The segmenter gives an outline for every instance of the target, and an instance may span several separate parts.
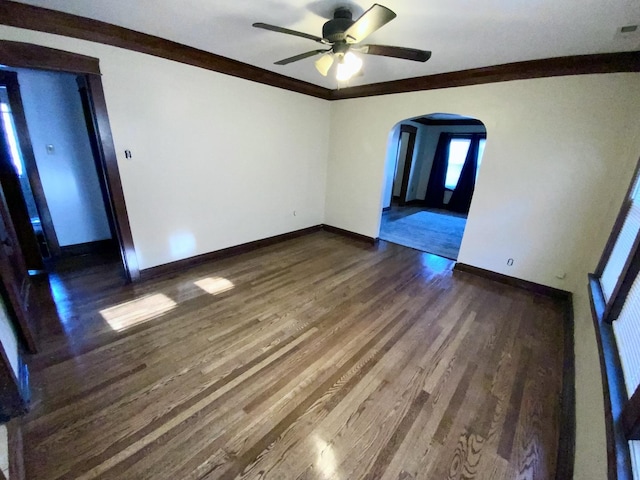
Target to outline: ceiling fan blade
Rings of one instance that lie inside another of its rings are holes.
[[[330,69],[334,62],[334,58],[332,54],[328,53],[320,57],[315,63],[316,68],[323,76],[327,76]]]
[[[259,28],[276,32],[281,33],[292,35],[304,38],[321,43],[326,43],[322,38],[309,34],[289,29],[268,24],[259,22],[253,24],[253,27]]]
[[[319,49],[321,50],[315,50],[304,53],[291,57],[275,62],[276,65],[286,65],[315,55],[326,52],[331,50]]]
[[[417,49],[382,45],[365,45],[358,49],[361,53],[372,55],[385,56],[421,62],[426,62],[431,56],[431,52]]]
[[[345,32],[345,38],[348,43],[360,43],[368,36],[395,18],[396,14],[388,8],[378,4],[374,4],[371,8],[362,14]]]

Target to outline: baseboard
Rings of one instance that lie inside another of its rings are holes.
[[[569,292],[569,297],[565,302],[564,330],[565,334],[564,339],[563,377],[560,420],[560,426],[557,455],[555,480],[573,479],[574,475],[576,432],[576,406],[574,328],[574,314],[572,296]]]
[[[378,243],[378,239],[353,232],[329,225],[323,224],[322,229],[328,232],[344,236],[353,239],[361,241],[374,245]]]
[[[74,256],[90,254],[96,254],[112,252],[118,252],[118,246],[116,241],[112,239],[108,239],[65,246],[60,247],[62,257]]]
[[[392,207],[390,206],[388,207],[384,207],[382,210],[383,212],[390,211]]]
[[[24,450],[21,423],[21,419],[14,419],[6,424],[8,437],[9,469],[9,480],[25,480]]]
[[[177,274],[184,270],[210,261],[223,259],[252,251],[264,247],[319,231],[323,228],[322,224],[310,227],[254,241],[204,254],[141,270],[140,275],[141,280],[145,280],[170,274]]]
[[[571,292],[543,285],[509,276],[488,270],[461,263],[456,263],[454,267],[454,271],[458,271],[475,275],[494,281],[515,287],[524,289],[537,294],[542,295],[561,300],[570,301],[572,297]]]

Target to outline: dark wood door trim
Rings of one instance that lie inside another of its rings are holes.
[[[37,349],[35,337],[30,324],[30,319],[27,312],[30,304],[31,288],[31,281],[28,275],[22,247],[19,243],[15,228],[11,221],[4,193],[0,184],[0,222],[2,231],[6,230],[6,238],[2,238],[2,244],[0,244],[0,294],[8,311],[13,315],[12,319],[19,334],[30,352],[35,353]]]
[[[24,446],[22,430],[22,422],[20,418],[16,418],[6,424],[7,428],[9,455],[9,473],[11,480],[25,480],[26,477],[24,461]]]
[[[0,63],[4,65],[10,65],[14,67],[25,68],[43,69],[45,70],[88,74],[100,74],[99,63],[98,59],[80,54],[67,52],[47,47],[25,43],[6,40],[0,40]]]
[[[19,87],[19,82],[16,72],[0,71],[0,85],[5,85],[7,88],[17,135],[28,180],[32,191],[49,249],[52,255],[56,256],[60,254],[60,248],[55,229],[40,176],[32,145]]]
[[[110,198],[103,166],[102,155],[100,147],[98,131],[86,75],[77,75],[76,81],[81,102],[86,127],[95,167],[99,179],[99,183],[104,207],[108,222],[112,241],[115,241],[117,237],[117,230],[114,217],[113,210],[110,203]]]
[[[87,87],[91,106],[93,110],[96,131],[99,140],[98,144],[101,161],[97,163],[98,167],[102,166],[98,173],[106,187],[110,199],[111,213],[115,226],[117,239],[119,244],[126,276],[129,281],[136,281],[141,277],[131,230],[117,161],[117,157],[110,126],[101,77],[97,75],[86,75]]]
[[[404,165],[400,196],[400,205],[406,204],[407,200],[406,200],[411,168],[413,164],[414,156],[414,150],[417,132],[417,127],[402,124],[400,128],[400,136],[398,149],[400,146],[403,133],[408,133],[409,137]]]
[[[114,46],[155,56],[264,84],[328,100],[331,90],[306,82],[298,80],[267,70],[158,37],[99,21],[58,11],[5,0],[0,0],[0,24],[61,35]],[[83,71],[79,73],[97,73]]]

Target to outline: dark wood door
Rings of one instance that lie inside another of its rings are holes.
[[[0,86],[5,88],[17,139],[18,147],[27,181],[37,208],[39,218],[46,242],[46,251],[53,256],[60,255],[60,250],[35,159],[28,129],[21,97],[17,74],[9,71],[0,71]],[[9,151],[4,147],[0,153],[0,179],[4,190],[12,221],[14,223],[27,265],[30,270],[43,270],[42,254],[41,249],[35,234],[25,199],[23,185],[14,165]],[[0,128],[7,139],[4,123],[0,122]]]
[[[406,204],[411,170],[413,163],[414,151],[416,140],[417,128],[409,125],[401,125],[400,134],[400,139],[405,132],[409,134],[405,160],[404,161],[404,165],[400,196],[400,205],[403,206]]]
[[[35,243],[35,237],[31,228],[28,212],[20,188],[17,174],[10,162],[10,155],[4,131],[0,130],[0,289],[8,308],[17,324],[18,329],[29,351],[36,352],[35,338],[29,323],[29,311],[31,288],[31,283],[28,272],[29,266],[25,257],[22,241],[12,215],[11,204],[14,208],[13,212],[20,221],[21,228],[27,242],[32,239]],[[6,193],[8,189],[11,193],[13,203],[9,202]],[[37,255],[41,265],[43,259]],[[30,231],[31,236],[27,235]]]
[[[0,282],[5,299],[9,303],[7,307],[16,321],[18,329],[29,351],[36,352],[36,347],[35,337],[29,321],[30,311],[31,283],[14,227],[8,218],[8,211],[4,193],[0,190]]]

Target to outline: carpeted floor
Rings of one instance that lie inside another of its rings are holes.
[[[395,215],[383,214],[380,233],[381,239],[451,259],[456,260],[459,250],[466,223],[466,218],[447,214],[424,211],[420,211],[400,218]]]

